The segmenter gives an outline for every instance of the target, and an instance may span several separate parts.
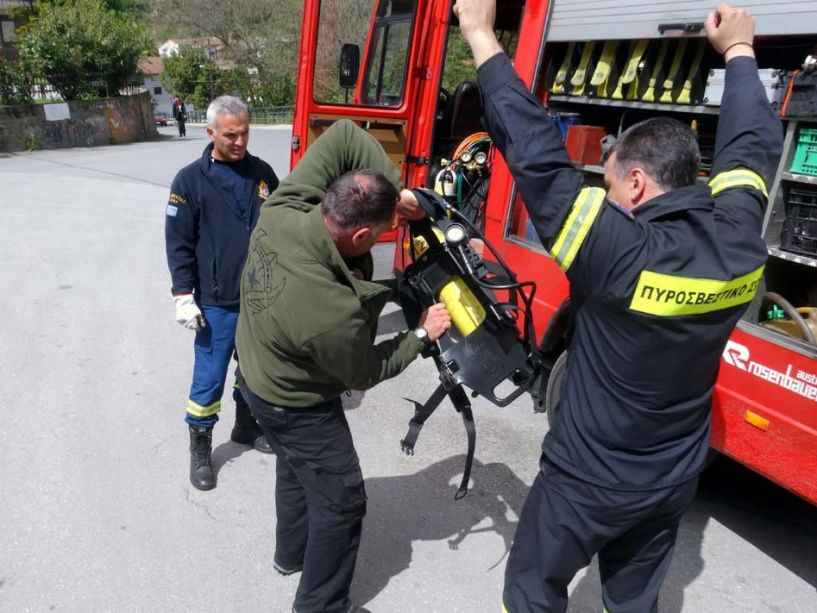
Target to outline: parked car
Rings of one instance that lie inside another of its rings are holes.
[[[166,113],[156,113],[154,116],[154,121],[155,125],[160,126],[168,126],[168,117]]]

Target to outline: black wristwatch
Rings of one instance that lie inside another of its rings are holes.
[[[419,326],[413,331],[416,336],[424,345],[428,346],[431,342],[427,331],[423,326]]]

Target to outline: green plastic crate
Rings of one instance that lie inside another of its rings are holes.
[[[800,128],[798,135],[798,141],[790,171],[794,173],[817,176],[817,129],[807,128]]]

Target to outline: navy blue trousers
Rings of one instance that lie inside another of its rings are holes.
[[[697,478],[674,487],[651,491],[623,491],[598,487],[567,474],[543,457],[541,468],[524,504],[506,568],[503,604],[508,613],[564,613],[568,607],[567,587],[577,572],[589,564],[593,555],[598,553],[603,605],[607,613],[655,613],[660,589],[669,567],[681,518],[693,500],[697,487]]]

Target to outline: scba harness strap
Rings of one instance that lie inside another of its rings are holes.
[[[484,240],[484,236],[467,220],[436,194],[422,190],[413,191],[428,215],[422,219],[411,222],[409,243],[414,261],[406,268],[398,282],[401,306],[410,328],[418,325],[422,311],[437,302],[444,302],[452,318],[452,329],[423,351],[424,357],[432,357],[439,372],[441,383],[425,404],[415,403],[415,413],[409,423],[409,431],[401,441],[402,450],[411,456],[423,425],[447,395],[463,420],[468,440],[468,449],[463,479],[455,497],[459,499],[466,495],[474,455],[476,430],[470,402],[465,386],[499,406],[506,406],[533,385],[540,368],[538,352],[530,346],[537,339],[529,315],[535,287],[531,282],[519,282],[487,240],[486,244],[498,261],[489,265],[470,248],[469,238],[476,236]],[[512,391],[503,397],[497,396],[497,390],[502,383],[510,383]],[[508,302],[501,302],[495,297],[497,292],[508,292]],[[517,328],[517,320],[524,321],[522,339]]]
[[[409,430],[404,438],[400,441],[402,450],[408,455],[414,455],[414,446],[425,422],[441,404],[445,397],[449,396],[456,411],[461,414],[467,437],[467,453],[463,476],[454,500],[462,499],[468,493],[468,487],[475,449],[476,429],[470,403],[465,392],[459,384],[450,390],[446,389],[445,383],[441,383],[435,390],[429,399],[422,405],[414,400],[415,413],[409,424]]]

